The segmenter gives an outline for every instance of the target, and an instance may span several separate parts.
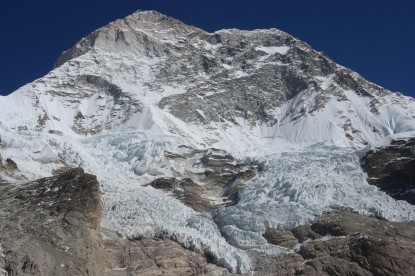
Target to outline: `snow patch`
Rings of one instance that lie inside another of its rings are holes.
[[[5,257],[1,243],[0,244],[0,274],[1,276],[5,276],[9,274],[7,272],[4,268],[6,264],[4,262]]]
[[[320,81],[320,87],[324,90],[328,88],[332,83],[332,82],[334,75],[335,74],[331,74],[331,75],[324,77],[316,77],[316,79]]]
[[[254,49],[262,51],[268,54],[269,55],[273,55],[278,53],[279,54],[283,55],[287,54],[287,53],[290,49],[290,47],[289,46],[271,47],[259,46]]]

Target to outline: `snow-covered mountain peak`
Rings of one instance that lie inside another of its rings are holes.
[[[104,209],[102,226],[130,237],[153,236],[167,236],[187,247],[208,254],[219,264],[233,271],[245,272],[250,270],[249,251],[263,252],[274,257],[284,251],[280,248],[269,245],[261,235],[267,227],[292,227],[307,222],[323,211],[346,207],[360,212],[397,220],[411,220],[415,218],[415,208],[395,201],[375,188],[369,186],[353,152],[375,145],[390,135],[400,135],[415,130],[415,100],[387,90],[367,81],[358,74],[337,64],[323,53],[317,52],[305,43],[278,29],[245,31],[232,29],[209,33],[153,11],[147,12],[140,11],[97,30],[81,40],[59,58],[54,69],[44,77],[22,87],[7,97],[0,97],[0,147],[2,159],[12,158],[19,166],[19,177],[33,179],[73,167],[81,167],[97,176],[101,184]],[[206,203],[198,209],[189,208],[182,203],[183,198]],[[219,207],[216,213],[202,215],[198,211]],[[225,207],[231,194],[233,206]]]
[[[246,31],[231,29],[209,33],[154,11],[139,11],[123,19],[114,21],[90,34],[59,58],[53,71],[43,78],[19,90],[12,98],[23,94],[35,109],[29,112],[34,118],[25,121],[9,120],[8,126],[15,129],[41,130],[61,133],[96,134],[105,130],[131,128],[182,137],[191,144],[203,147],[218,146],[231,150],[234,145],[246,147],[256,144],[283,139],[293,142],[315,143],[327,140],[357,148],[376,142],[388,135],[415,129],[414,110],[415,102],[410,98],[395,94],[367,81],[359,75],[335,63],[323,53],[313,50],[310,46],[286,33],[275,29]]]
[[[140,11],[140,10],[122,19],[118,19],[95,31],[79,41],[75,46],[61,54],[54,66],[54,68],[58,67],[67,61],[82,55],[93,49],[108,52],[128,51],[134,53],[141,50],[141,53],[146,50],[142,49],[143,45],[148,45],[151,40],[156,40],[162,43],[174,42],[190,34],[203,32],[202,30],[186,24],[176,19],[167,16],[156,11]]]
[[[165,29],[172,28],[178,31],[182,28],[188,29],[188,30],[197,28],[187,25],[181,21],[166,15],[154,10],[138,10],[132,14],[128,16],[123,20],[128,21],[136,21],[136,24],[151,24],[157,29]]]

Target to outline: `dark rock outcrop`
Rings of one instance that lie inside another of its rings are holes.
[[[369,183],[378,187],[396,199],[401,200],[405,200],[411,204],[415,204],[415,137],[407,140],[402,139],[398,140],[393,140],[389,146],[377,149],[374,151],[369,151],[362,160],[362,166],[364,170],[368,175],[368,181]]]
[[[17,164],[12,159],[8,158],[5,161],[5,166],[8,170],[12,172],[19,171]]]
[[[288,232],[292,233],[301,243],[294,246],[295,253],[285,255],[276,260],[265,256],[257,255],[251,256],[256,275],[337,275],[357,275],[361,276],[372,275],[415,275],[415,223],[391,222],[346,211],[323,214],[311,224],[298,227],[289,231],[283,232],[268,228],[264,235],[270,243],[283,245],[281,237],[292,237]]]
[[[176,173],[179,177],[159,178],[148,184],[156,189],[160,189],[173,194],[178,199],[188,206],[199,212],[206,212],[214,210],[221,206],[228,206],[236,203],[239,199],[239,193],[250,179],[256,176],[259,170],[259,166],[255,164],[246,164],[238,163],[230,154],[223,150],[215,149],[209,149],[205,150],[191,150],[180,155],[168,152],[164,156],[174,162],[179,162],[183,164],[187,164],[190,169],[180,174]]]
[[[104,272],[104,267],[95,261],[101,257],[99,253],[99,230],[101,211],[99,185],[95,176],[84,173],[82,169],[74,169],[56,177],[42,179],[22,185],[16,188],[7,183],[3,183],[0,188],[0,212],[2,216],[0,223],[0,239],[5,257],[5,269],[9,275],[25,275],[29,274],[40,275],[83,275],[88,274],[97,275]]]
[[[222,205],[217,205],[203,195],[208,192],[208,187],[198,185],[188,178],[183,179],[171,178],[159,178],[150,183],[150,187],[151,186],[157,189],[161,189],[167,192],[172,192],[173,195],[186,205],[199,212],[207,212],[213,210],[217,208]]]
[[[1,155],[0,156],[0,181],[4,180],[5,181],[10,180],[23,182],[28,180],[27,179],[25,175],[20,171],[18,165],[15,161],[10,158],[3,159]]]
[[[298,244],[298,239],[294,236],[292,232],[288,231],[281,231],[276,229],[270,228],[266,228],[266,230],[263,236],[270,244],[278,245],[284,247],[291,248]]]
[[[208,263],[206,257],[185,249],[176,242],[169,240],[142,239],[138,240],[127,240],[119,238],[116,233],[102,229],[106,239],[101,238],[100,222],[101,218],[101,205],[99,184],[95,176],[86,173],[81,169],[77,167],[57,176],[42,179],[16,187],[6,182],[0,182],[0,272],[9,275],[222,275],[227,274],[227,270]]]
[[[295,228],[291,230],[291,231],[295,237],[299,240],[300,243],[302,243],[310,239],[313,240],[320,238],[321,238],[321,235],[315,232],[311,229],[311,225],[307,224],[308,225],[302,225]]]
[[[316,233],[325,237],[304,242],[297,251],[306,261],[299,274],[304,275],[415,275],[415,269],[415,223],[390,222],[349,212],[337,212],[323,215],[315,220],[310,228]]]
[[[288,254],[278,259],[274,259],[259,255],[255,256],[251,256],[253,266],[255,271],[254,275],[258,276],[281,275],[288,276],[301,275],[297,273],[299,273],[304,262],[304,258],[300,255],[296,254]]]

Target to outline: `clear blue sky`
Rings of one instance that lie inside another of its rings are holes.
[[[337,63],[355,70],[369,80],[393,91],[399,91],[407,95],[415,96],[415,1],[407,0],[351,0],[347,1],[335,0],[257,0],[253,1],[235,0],[213,0],[209,1],[187,0],[56,0],[1,0],[0,7],[0,94],[8,94],[23,85],[46,74],[62,51],[71,47],[80,39],[96,29],[118,18],[122,18],[139,9],[144,10],[153,9],[208,31],[213,31],[224,28],[232,28],[249,29],[274,27],[287,32],[308,43],[317,50],[324,51]]]

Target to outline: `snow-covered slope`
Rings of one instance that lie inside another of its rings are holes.
[[[266,243],[261,235],[266,227],[289,228],[306,222],[323,211],[344,207],[394,220],[414,220],[415,208],[404,202],[397,202],[368,184],[353,152],[378,143],[390,135],[400,135],[415,130],[415,100],[386,90],[365,80],[358,74],[336,64],[326,56],[286,33],[275,29],[246,31],[232,29],[209,33],[153,11],[139,12],[99,29],[62,54],[52,71],[44,77],[24,86],[7,97],[0,97],[0,119],[1,155],[15,160],[23,174],[30,179],[46,176],[65,166],[80,166],[100,179],[104,205],[103,226],[117,231],[124,236],[167,236],[189,247],[214,256],[215,262],[233,271],[245,272],[250,269],[249,251],[259,251],[274,256],[287,250]],[[223,207],[211,213],[198,213],[168,194],[145,185],[161,177],[182,177],[189,168],[178,162],[173,164],[165,157],[166,151],[180,155],[180,145],[201,149],[213,147],[226,150],[242,163],[262,164],[263,170],[241,193],[239,203],[231,207]]]
[[[116,21],[94,32],[60,57],[56,68],[44,77],[19,89],[10,96],[0,98],[2,123],[12,129],[60,132],[67,134],[94,134],[107,130],[131,128],[162,134],[177,135],[196,145],[229,147],[230,143],[246,146],[256,142],[281,137],[293,142],[317,142],[325,140],[334,140],[357,147],[374,142],[385,136],[415,129],[414,111],[415,101],[398,93],[393,93],[366,81],[357,74],[336,64],[323,54],[315,51],[306,44],[281,31],[273,29],[248,31],[224,30],[210,34],[155,12],[138,12],[122,20]]]

